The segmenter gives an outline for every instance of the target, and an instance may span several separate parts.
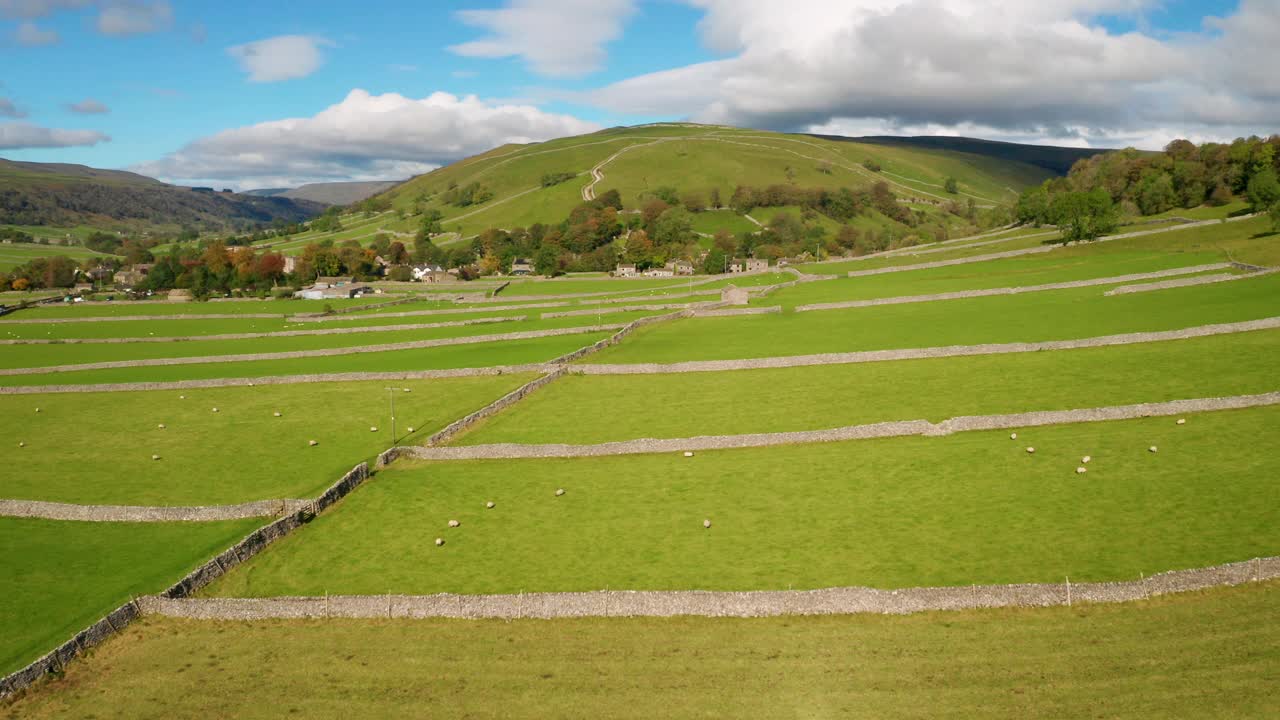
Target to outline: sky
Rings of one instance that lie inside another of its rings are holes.
[[[340,180],[402,179],[508,142],[536,142],[612,126],[682,120],[783,131],[859,135],[956,135],[1053,145],[1158,149],[1176,137],[1213,142],[1280,131],[1280,0],[476,0],[458,2],[392,0],[280,2],[157,0],[0,0],[0,158],[133,170],[171,182],[246,189]]]

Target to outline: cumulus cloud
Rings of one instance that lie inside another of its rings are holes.
[[[209,181],[242,187],[291,186],[317,181],[405,178],[505,143],[526,143],[593,131],[599,127],[566,115],[549,114],[533,106],[492,103],[472,96],[458,97],[441,91],[419,100],[391,93],[376,96],[357,88],[342,101],[311,117],[280,120],[229,130],[196,141],[159,160],[137,166],[134,171],[172,181],[192,182]]]
[[[521,57],[536,73],[553,76],[581,76],[601,68],[606,55],[604,46],[621,34],[623,24],[634,12],[634,0],[508,0],[505,7],[499,9],[458,11],[457,16],[463,23],[489,31],[490,36],[453,46],[449,50],[463,56],[489,58]]]
[[[89,130],[71,130],[47,128],[20,122],[0,123],[0,150],[44,148],[59,148],[96,145],[101,142],[110,141],[110,137],[101,132]]]
[[[11,99],[0,97],[0,117],[17,118],[25,118],[28,114],[14,104]]]
[[[679,115],[702,121],[794,130],[844,125],[893,129],[966,127],[1008,137],[1108,144],[1119,138],[1136,138],[1147,147],[1165,137],[1161,130],[1206,137],[1229,134],[1250,126],[1264,132],[1280,114],[1280,78],[1270,71],[1280,60],[1273,38],[1280,36],[1280,5],[1268,0],[1244,0],[1232,17],[1210,21],[1216,32],[1157,37],[1137,32],[1111,33],[1092,20],[1099,15],[1131,15],[1158,4],[1152,0],[803,0],[687,0],[706,12],[699,26],[704,42],[726,58],[627,79],[588,94],[588,100],[613,111],[649,115]]]
[[[284,35],[228,48],[227,53],[237,60],[243,70],[248,73],[250,82],[275,82],[306,77],[317,71],[323,63],[323,56],[319,47],[333,44],[324,38],[298,35]]]
[[[169,29],[173,22],[173,10],[167,0],[156,0],[149,2],[142,0],[112,0],[103,4],[96,22],[96,27],[102,34],[114,36],[124,36],[149,33]]]
[[[56,44],[61,38],[56,31],[42,29],[32,22],[22,22],[17,27],[14,33],[14,40],[19,46],[34,47]]]
[[[111,111],[105,104],[91,98],[86,99],[76,103],[68,104],[67,109],[73,113],[82,114],[105,114]]]

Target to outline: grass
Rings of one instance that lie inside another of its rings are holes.
[[[607,337],[609,333],[587,333],[525,340],[468,344],[416,350],[406,350],[298,359],[232,362],[214,362],[185,365],[124,368],[10,376],[0,376],[0,386],[39,386],[44,385],[174,381],[217,378],[247,378],[320,373],[369,372],[408,372],[424,370],[486,367],[540,363],[549,361]]]
[[[71,344],[10,345],[0,357],[0,368],[35,368],[51,366],[152,359],[191,358],[349,348],[358,349],[368,346],[442,339],[452,339],[520,332],[593,327],[598,318],[590,316],[528,320],[491,325],[486,324],[411,330],[387,330],[369,333],[251,338],[236,340],[189,340],[161,343]],[[625,312],[600,317],[608,324],[620,324],[653,314],[649,312]],[[307,329],[317,329],[323,326],[309,325]]]
[[[204,560],[229,546],[265,521],[258,519],[208,523],[92,523],[0,518],[0,587],[0,674],[8,673],[39,657],[128,600],[130,596],[158,592]]]
[[[387,382],[353,382],[163,391],[0,396],[0,436],[5,437],[11,471],[0,478],[0,497],[93,504],[187,505],[228,504],[264,499],[313,497],[361,460],[369,460],[396,442],[392,439]],[[397,428],[402,439],[411,426],[419,439],[529,381],[532,375],[501,376],[394,382],[396,388],[411,388],[410,394],[395,390]]]
[[[554,621],[383,620],[218,622],[149,618],[135,624],[59,678],[0,709],[31,720],[66,717],[133,718],[207,717],[272,718],[287,714],[310,718],[464,716],[691,718],[728,715],[744,718],[859,717],[923,718],[1204,717],[1264,718],[1274,713],[1273,677],[1280,661],[1279,584],[1273,582],[1156,598],[1130,604],[876,616],[746,619],[710,618],[597,618]]]
[[[1234,322],[1280,315],[1280,277],[1274,275],[1233,282],[1107,297],[1097,288],[1049,291],[1019,296],[1001,296],[844,310],[731,318],[698,318],[642,328],[622,343],[587,358],[593,363],[673,362],[986,343],[1029,342],[1090,337],[1130,332],[1170,330],[1222,322]]]
[[[1280,391],[1273,358],[1280,356],[1280,329],[1245,334],[1149,344],[1063,351],[712,373],[564,377],[469,432],[459,444],[512,443],[596,443],[652,437],[664,438],[806,430],[898,420],[925,419],[936,422],[955,416],[1065,409]]]
[[[1163,418],[1024,429],[1015,443],[1004,431],[727,451],[576,459],[396,464],[329,513],[211,585],[206,594],[220,596],[471,593],[643,589],[747,590],[866,585],[885,588],[926,585],[1121,580],[1155,572],[1274,555],[1280,548],[1280,505],[1266,502],[1280,473],[1280,407],[1193,415],[1183,427]],[[1074,472],[1084,454],[1094,456],[1087,477]],[[361,562],[334,564],[334,557],[359,557]],[[436,535],[449,538],[443,549],[430,542]],[[462,522],[459,530],[445,528],[451,518]]]
[[[96,252],[80,246],[58,245],[47,245],[23,243],[6,243],[0,245],[0,272],[5,272],[38,258],[64,256],[79,261],[97,257],[106,258],[117,257],[110,255]]]
[[[142,301],[109,303],[82,303],[41,306],[27,309],[11,317],[23,319],[86,318],[136,316],[249,314],[274,314],[287,315],[322,312],[327,304],[336,309],[392,301],[398,297],[366,298],[356,299],[308,300],[295,299],[281,300],[228,300],[204,302],[171,303],[161,299]]]
[[[693,215],[692,226],[694,231],[710,235],[714,235],[721,230],[725,230],[736,236],[743,233],[752,233],[758,231],[760,228],[742,216],[732,211],[720,210],[707,210]]]

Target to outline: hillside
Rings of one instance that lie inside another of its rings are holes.
[[[696,194],[711,207],[728,205],[737,187],[785,186],[809,190],[867,189],[882,181],[914,215],[907,224],[870,210],[849,222],[855,227],[900,237],[911,234],[932,237],[974,230],[976,218],[946,211],[950,203],[982,210],[1012,205],[1020,191],[1056,174],[1031,162],[951,149],[864,142],[691,124],[658,124],[607,129],[596,133],[529,145],[508,145],[409,180],[381,195],[407,217],[378,224],[381,229],[406,232],[418,230],[423,215],[435,210],[442,215],[442,229],[456,237],[470,237],[490,228],[510,228],[561,222],[582,200],[618,190],[625,211],[637,210],[655,194]],[[699,214],[698,230],[712,235],[717,229],[739,229],[744,222],[768,223],[776,213],[773,207],[754,207],[747,219],[728,212]],[[947,179],[956,179],[956,194],[944,191]]]
[[[312,201],[282,197],[262,197],[173,186],[145,176],[123,171],[103,170],[77,165],[16,162],[0,159],[0,224],[69,227],[82,225],[129,229],[172,228],[188,225],[209,229],[235,229],[270,223],[276,220],[295,222],[316,216],[325,206]]]
[[[329,205],[338,205],[343,206],[358,202],[393,188],[402,180],[384,181],[311,183],[294,188],[271,188],[248,190],[241,194],[259,197],[278,197],[296,200],[304,200]]]
[[[1001,161],[1022,163],[1043,169],[1055,175],[1066,175],[1077,161],[1105,153],[1110,150],[1020,144],[961,137],[929,136],[902,137],[884,136],[872,136],[856,138],[849,138],[838,136],[815,136],[837,141],[887,145],[934,150],[944,150],[992,158]]]

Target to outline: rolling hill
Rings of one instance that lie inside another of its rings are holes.
[[[699,193],[714,207],[716,195],[725,206],[738,186],[782,185],[810,189],[865,189],[883,181],[917,216],[912,228],[872,210],[850,224],[903,235],[922,225],[953,233],[972,229],[972,221],[943,210],[952,201],[985,209],[1012,204],[1021,190],[1060,173],[1055,154],[1044,149],[1012,145],[1024,153],[997,153],[979,143],[950,147],[926,147],[877,139],[828,138],[693,124],[662,123],[650,125],[612,128],[586,135],[527,145],[506,145],[411,179],[381,194],[405,217],[392,218],[372,229],[411,232],[419,227],[423,213],[440,211],[444,230],[464,239],[491,227],[504,228],[561,222],[582,200],[617,189],[626,210],[638,209],[653,192],[671,188],[678,194]],[[739,229],[744,221],[768,223],[776,209],[766,207],[753,210],[749,219],[725,211],[700,218],[699,229],[711,233],[722,223],[726,229]],[[457,200],[458,191],[474,188],[476,197]],[[957,180],[957,193],[948,193],[944,188],[949,177]]]
[[[338,182],[306,184],[296,188],[277,188],[249,190],[241,194],[262,197],[277,197],[315,202],[327,205],[348,205],[389,190],[403,181],[397,180],[387,181]]]
[[[308,200],[283,197],[263,197],[168,185],[157,180],[130,172],[98,169],[79,165],[18,162],[0,159],[0,224],[67,227],[90,226],[117,229],[173,229],[187,224],[207,229],[238,229],[279,220],[294,222],[316,216],[325,206]]]

